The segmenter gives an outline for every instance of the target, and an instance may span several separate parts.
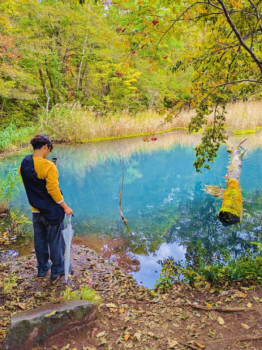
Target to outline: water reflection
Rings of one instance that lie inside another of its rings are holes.
[[[262,191],[261,187],[262,169],[262,134],[248,136],[247,145],[248,151],[243,161],[241,179],[244,203],[243,223],[230,227],[224,227],[217,218],[222,200],[211,196],[204,192],[205,185],[225,186],[225,177],[229,157],[224,146],[210,171],[204,170],[202,174],[196,173],[193,168],[194,155],[193,146],[199,142],[200,136],[177,132],[171,134],[158,136],[157,142],[143,142],[141,138],[82,145],[56,145],[53,156],[58,158],[57,164],[60,175],[60,182],[65,198],[76,214],[73,223],[77,236],[75,241],[83,242],[132,273],[139,282],[143,281],[145,286],[152,286],[158,277],[160,267],[156,261],[172,255],[175,259],[184,260],[195,267],[201,254],[209,264],[215,259],[221,259],[225,249],[229,249],[236,256],[248,248],[255,249],[250,241],[261,241]],[[122,173],[119,155],[123,157],[125,172],[125,182],[122,203],[123,214],[128,220],[129,231],[123,224],[118,210]],[[23,187],[11,206],[30,214]],[[18,165],[24,156],[23,155],[9,157],[7,162],[2,162],[0,169],[1,177],[5,174],[10,166]],[[229,139],[234,143],[238,143],[243,137]]]
[[[160,263],[159,265],[159,260],[163,260],[168,257],[172,256],[175,261],[180,261],[185,259],[186,250],[183,246],[176,243],[169,243],[164,242],[160,246],[156,251],[147,255],[134,255],[139,262],[141,267],[137,272],[133,273],[133,275],[140,285],[141,284],[148,287],[146,288],[154,288],[154,284],[156,279],[158,279],[161,268]]]
[[[9,258],[12,258],[26,256],[32,253],[34,248],[32,240],[30,241],[25,242],[27,243],[12,245],[12,248],[8,248],[2,247],[0,251],[0,263],[1,261],[5,261]]]
[[[134,254],[131,253],[128,249],[128,244],[122,237],[118,238],[111,238],[105,235],[102,236],[98,234],[90,234],[85,236],[75,236],[73,239],[73,243],[79,245],[86,245],[97,252],[105,259],[109,260],[129,273],[139,271],[140,267],[139,261]]]

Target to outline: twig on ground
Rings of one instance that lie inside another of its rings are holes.
[[[193,308],[208,311],[212,311],[229,312],[236,312],[245,311],[249,311],[249,310],[245,308],[235,307],[212,307],[204,306],[188,303],[182,303],[184,304],[179,304],[176,306],[189,306]]]
[[[178,340],[179,343],[184,346],[191,349],[195,350],[199,350],[199,347],[196,347],[190,344],[182,342],[183,341]]]
[[[241,337],[235,338],[225,338],[216,340],[212,340],[212,341],[206,343],[207,345],[209,344],[221,342],[226,343],[227,341],[234,342],[249,341],[258,340],[262,339],[262,334],[258,334],[260,335],[248,336]]]

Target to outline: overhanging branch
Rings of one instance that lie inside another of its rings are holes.
[[[158,48],[160,43],[166,35],[174,26],[185,14],[195,6],[201,4],[202,4],[214,7],[219,10],[222,11],[222,9],[218,6],[215,5],[208,1],[209,2],[198,1],[193,4],[185,9],[173,22],[171,26],[163,33],[156,46],[156,52]]]
[[[241,44],[245,49],[251,56],[256,63],[262,74],[262,63],[250,47],[248,47],[240,33],[236,27],[223,1],[222,0],[218,0],[218,1],[222,7],[225,14],[225,16],[229,24],[233,30],[238,39]]]

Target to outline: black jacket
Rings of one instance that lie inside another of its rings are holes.
[[[51,196],[47,191],[46,186],[46,180],[41,179],[37,178],[37,175],[35,171],[33,157],[32,155],[28,155],[22,161],[20,170],[23,181],[28,199],[29,203],[41,213],[50,225],[56,225],[62,222],[64,218],[64,210],[59,204],[55,202]]]

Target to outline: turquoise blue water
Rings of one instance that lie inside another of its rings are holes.
[[[105,257],[117,263],[133,274],[137,281],[150,288],[154,286],[155,281],[159,276],[160,267],[159,260],[169,257],[194,264],[200,253],[205,256],[207,263],[218,258],[226,248],[236,255],[253,246],[250,241],[261,241],[262,191],[261,181],[262,177],[262,145],[251,146],[243,161],[241,177],[244,210],[242,223],[232,226],[223,226],[217,217],[222,200],[205,193],[205,185],[214,185],[224,187],[229,157],[225,147],[222,147],[211,171],[204,170],[201,174],[195,172],[193,166],[194,156],[193,145],[198,141],[179,134],[161,135],[156,142],[145,143],[140,139],[134,139],[82,145],[56,145],[52,155],[58,158],[57,165],[60,177],[60,185],[66,201],[74,210],[73,224],[79,242],[86,244],[102,253]],[[13,208],[17,208],[30,215],[30,211],[22,185],[20,185],[18,194],[11,204]],[[1,165],[0,171],[3,176],[9,168],[19,165],[24,154],[10,157]],[[122,170],[119,155],[121,155],[124,168],[124,186],[122,200],[122,211],[127,220],[128,228],[122,222],[119,211],[119,193],[122,181]]]

